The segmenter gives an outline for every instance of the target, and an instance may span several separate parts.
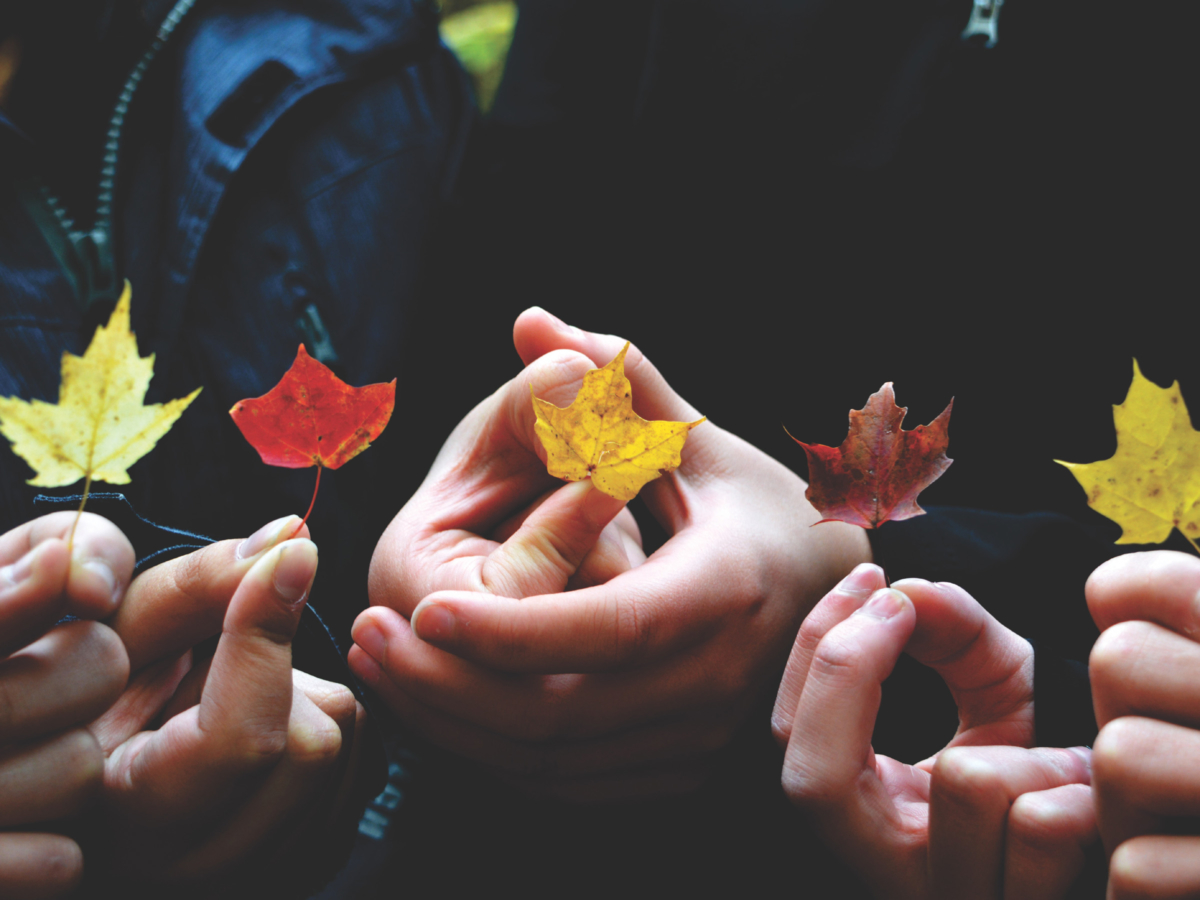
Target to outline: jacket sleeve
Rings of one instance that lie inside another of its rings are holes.
[[[1087,610],[1083,587],[1090,572],[1120,551],[1066,516],[1050,513],[1016,515],[957,508],[930,508],[925,516],[886,525],[871,535],[876,560],[892,580],[908,577],[954,582],[967,590],[1002,623],[1032,642],[1035,650],[1035,727],[1037,744],[1044,746],[1090,745],[1096,733],[1085,660],[1098,634]]]

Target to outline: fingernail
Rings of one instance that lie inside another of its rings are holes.
[[[115,604],[119,598],[118,584],[113,570],[105,560],[98,558],[91,558],[79,563],[80,568],[100,578],[109,594],[111,602]]]
[[[874,590],[880,579],[879,574],[880,570],[877,566],[867,563],[860,563],[835,588],[836,592],[856,597],[866,597]]]
[[[297,605],[304,600],[315,575],[318,559],[316,544],[303,538],[295,541],[290,541],[281,547],[273,574],[273,584],[278,595],[287,603]]]
[[[354,631],[353,638],[354,642],[362,648],[368,656],[375,660],[383,660],[386,655],[386,641],[381,631],[372,623],[368,622]]]
[[[280,535],[288,528],[292,531],[296,530],[299,517],[290,515],[273,521],[262,527],[240,544],[236,551],[236,557],[240,560],[248,559],[277,544]]]
[[[863,607],[856,611],[856,614],[862,614],[881,619],[889,619],[903,611],[905,598],[903,594],[893,589],[882,589],[875,592]]]
[[[29,577],[32,573],[34,560],[40,547],[35,547],[13,563],[0,568],[0,592],[18,585]]]
[[[452,638],[456,625],[455,616],[442,605],[433,604],[417,610],[412,621],[412,628],[419,638],[428,642],[446,641]]]

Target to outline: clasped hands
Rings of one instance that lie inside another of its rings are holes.
[[[289,541],[299,522],[294,516],[272,523],[246,540],[224,541],[153,568],[131,581],[135,555],[126,537],[106,519],[86,513],[81,517],[68,554],[67,538],[76,514],[55,512],[0,536],[0,829],[0,894],[7,898],[60,896],[79,884],[85,864],[78,840],[88,847],[87,869],[126,883],[186,880],[195,886],[234,873],[253,856],[260,862],[332,816],[350,779],[364,715],[348,689],[291,669],[291,643],[317,567],[317,550],[305,531]]]

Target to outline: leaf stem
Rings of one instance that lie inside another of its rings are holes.
[[[293,538],[305,525],[314,507],[316,497],[318,492],[323,466],[318,462],[316,466],[317,470],[317,475],[313,493],[309,507],[302,520],[293,532],[289,539]]]
[[[75,532],[90,493],[90,487],[92,476],[90,472],[88,472],[85,479],[85,484],[82,498],[68,536],[67,547],[68,556],[70,556],[73,546],[73,540]]]

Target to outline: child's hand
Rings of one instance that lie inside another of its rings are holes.
[[[1200,815],[1200,630],[1200,560],[1190,555],[1165,550],[1119,556],[1099,567],[1089,579],[1086,590],[1090,610],[1102,634],[1093,649],[1089,665],[1096,718],[1101,730],[1094,746],[1094,785],[1101,834],[1110,856],[1109,899],[1194,897],[1200,894],[1200,836],[1196,836],[1195,817]]]
[[[130,666],[123,644],[110,628],[93,620],[109,615],[121,600],[134,567],[134,553],[126,537],[106,519],[87,513],[80,517],[69,554],[66,541],[77,514],[64,512],[43,516],[0,536],[0,830],[0,897],[55,897],[73,888],[82,873],[83,857],[75,840],[50,832],[52,821],[78,812],[97,794],[103,771],[103,755],[97,741],[83,726],[109,706],[125,686]],[[56,624],[67,613],[82,620]]]
[[[902,900],[963,900],[967,898],[1038,900],[1062,897],[1083,866],[1083,848],[1096,837],[1087,750],[1027,749],[1033,738],[1033,654],[1031,645],[1001,625],[959,587],[908,579],[885,590],[881,569],[862,565],[823,599],[803,623],[781,685],[772,724],[778,739],[788,745],[782,779],[789,798],[813,818],[817,833],[857,872],[877,896]],[[873,753],[870,743],[884,681],[903,650],[940,673],[959,706],[960,728],[946,749],[913,767]]]

